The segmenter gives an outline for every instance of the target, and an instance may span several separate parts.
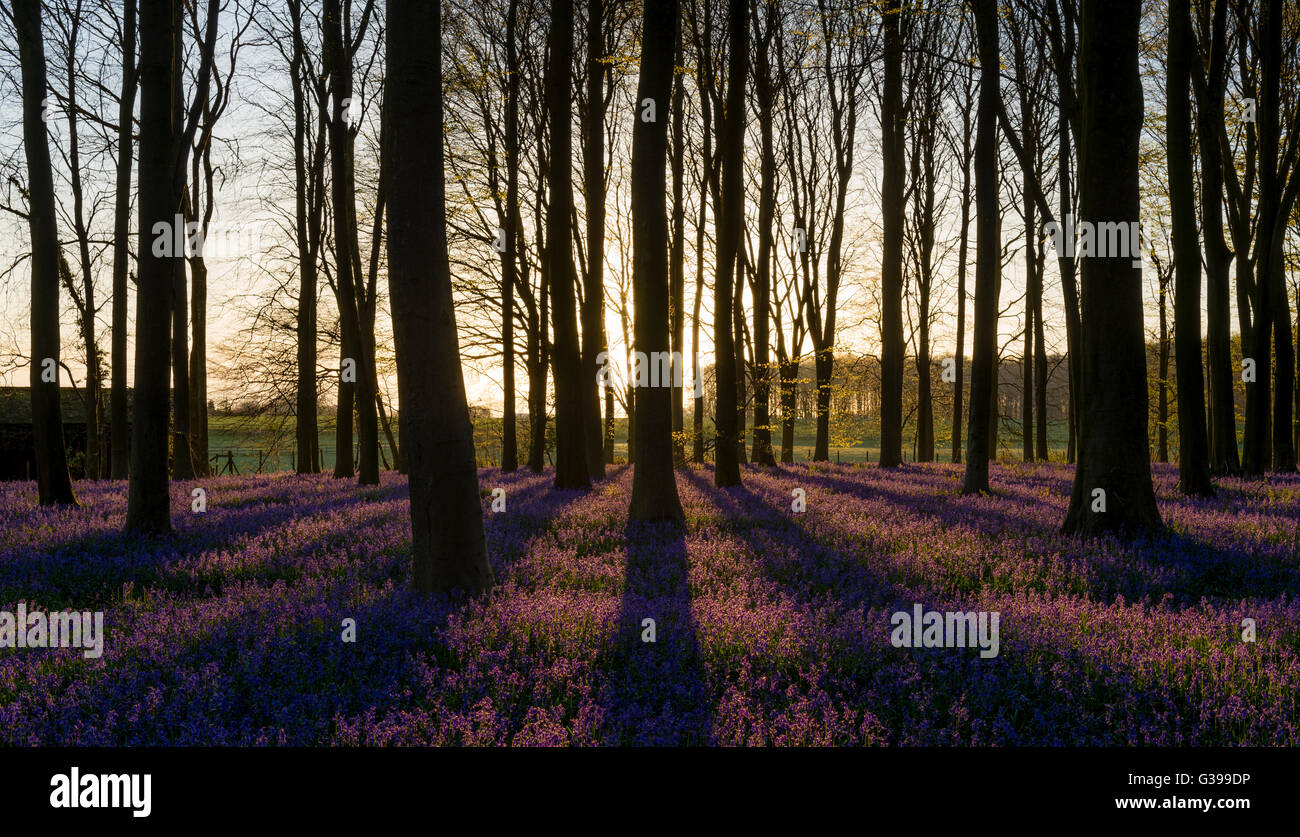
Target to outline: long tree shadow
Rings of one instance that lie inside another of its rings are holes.
[[[1223,548],[1184,532],[1169,531],[1133,542],[1131,561],[1112,561],[1103,567],[1095,567],[1095,561],[1083,555],[1079,560],[1089,564],[1093,595],[1106,600],[1121,595],[1130,600],[1157,599],[1170,594],[1178,604],[1191,604],[1203,597],[1215,599],[1266,598],[1300,595],[1300,568],[1285,557],[1263,557],[1249,552]],[[823,472],[800,475],[808,484],[863,499],[872,498],[894,504],[906,513],[932,520],[941,526],[965,525],[991,540],[1028,537],[1051,540],[1059,536],[1054,528],[1045,530],[1026,507],[1029,500],[1009,496],[1004,508],[992,509],[963,503],[955,512],[953,508],[963,500],[957,495],[948,496],[950,503],[923,502],[924,498],[876,483],[868,486]],[[1099,545],[1095,552],[1109,555],[1116,550]]]
[[[629,523],[625,529],[625,579],[614,643],[603,668],[605,683],[603,706],[611,744],[650,745],[704,745],[710,743],[715,705],[700,649],[691,604],[689,561],[684,528],[672,523]]]
[[[806,605],[820,605],[831,599],[846,607],[875,607],[902,603],[909,594],[901,586],[877,573],[864,562],[814,538],[797,522],[743,485],[718,489],[694,471],[679,472],[711,497],[723,513],[725,531],[743,541],[755,560],[760,562],[767,578],[777,583],[794,599]]]

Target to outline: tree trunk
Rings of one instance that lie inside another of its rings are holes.
[[[13,17],[21,64],[23,108],[23,142],[27,160],[31,248],[31,353],[30,376],[33,431],[39,501],[41,505],[77,504],[69,474],[64,443],[59,378],[60,333],[59,328],[59,256],[53,180],[45,122],[43,114],[47,90],[45,58],[39,0],[13,0]],[[164,471],[163,488],[165,493],[167,479]]]
[[[1201,263],[1198,243],[1192,151],[1190,92],[1191,66],[1196,57],[1191,25],[1189,0],[1169,0],[1169,43],[1167,61],[1167,161],[1174,258],[1175,332],[1180,489],[1184,495],[1206,497],[1215,494],[1209,472],[1209,452],[1204,397],[1201,333]]]
[[[966,464],[962,494],[989,493],[989,474],[991,414],[990,405],[996,393],[995,370],[997,305],[1000,265],[1000,230],[997,163],[997,105],[999,94],[999,50],[996,0],[974,0],[981,78],[979,101],[976,118],[975,171],[977,251],[976,256],[974,313],[974,332]]]
[[[547,221],[549,275],[552,291],[552,313],[554,334],[553,361],[556,409],[556,467],[555,488],[588,490],[591,475],[587,462],[587,439],[583,429],[585,380],[579,347],[575,305],[576,278],[570,236],[570,218],[573,206],[571,160],[571,110],[570,81],[573,46],[573,0],[556,0],[551,4],[550,27],[550,53],[546,82],[550,123],[550,153],[549,166],[550,198]]]
[[[444,191],[440,4],[390,3],[386,31],[386,86],[383,119],[383,170],[389,202],[388,273],[406,457],[409,474],[414,582],[421,592],[439,592],[458,588],[473,592],[489,587],[493,578],[487,559],[473,438],[461,368],[447,248]]]
[[[903,289],[902,270],[902,253],[904,214],[904,116],[902,106],[902,62],[901,5],[899,0],[890,0],[883,11],[884,61],[884,79],[881,105],[882,187],[881,201],[883,221],[881,283],[881,431],[879,464],[883,467],[896,467],[902,463],[902,398],[904,355],[905,351],[901,310]]]
[[[188,228],[184,236],[177,236],[186,242],[184,252],[176,254],[172,262],[171,307],[171,351],[172,477],[178,480],[191,480],[196,476],[189,441],[189,359],[188,328],[189,312],[186,262],[189,256],[195,255],[188,250]],[[184,144],[185,119],[182,72],[182,62],[178,60],[172,66],[174,135]],[[192,216],[185,198],[186,184],[184,177],[185,165],[178,162],[180,197],[175,207],[174,222],[188,223],[187,219]]]
[[[293,93],[295,146],[294,154],[295,176],[295,228],[299,261],[299,288],[297,318],[297,379],[295,427],[297,472],[302,474],[319,473],[319,435],[317,417],[317,400],[318,278],[317,263],[321,229],[323,161],[318,153],[309,174],[306,148],[308,108],[302,67],[306,57],[301,28],[301,0],[290,0],[289,10],[293,23],[293,56],[291,66]],[[325,125],[318,120],[320,131]]]
[[[1167,317],[1167,277],[1162,274],[1159,278],[1158,301],[1159,316],[1158,371],[1157,440],[1157,462],[1168,463],[1168,395],[1169,343]]]
[[[669,229],[665,205],[668,126],[663,118],[648,122],[638,118],[633,123],[631,171],[631,197],[634,261],[635,345],[652,359],[670,349]],[[673,455],[671,406],[674,390],[670,381],[659,380],[640,388],[636,400],[636,462],[629,512],[631,521],[665,520],[684,521],[676,484]],[[676,43],[677,0],[645,0],[637,102],[640,107],[649,99],[661,114],[671,95],[674,71],[674,53],[661,48],[662,43]]]
[[[715,281],[714,334],[716,389],[715,484],[721,488],[741,483],[738,446],[736,340],[729,317],[732,311],[736,269],[744,222],[744,185],[743,181],[746,68],[748,61],[748,24],[745,0],[728,0],[728,19],[729,45],[725,123],[719,146],[723,176],[720,205],[717,209],[718,227],[718,257]]]
[[[605,188],[604,105],[606,66],[604,62],[604,13],[606,0],[590,0],[588,5],[586,70],[587,74],[587,112],[584,154],[584,191],[586,203],[586,239],[588,254],[587,274],[582,302],[581,373],[582,422],[586,463],[592,480],[604,479],[605,473],[601,415],[598,386],[598,356],[608,350],[604,326],[604,250],[606,203]],[[661,108],[668,106],[666,97],[660,104]]]
[[[129,472],[129,456],[127,370],[127,338],[129,246],[131,193],[131,176],[133,160],[133,119],[137,77],[135,62],[136,36],[136,0],[124,0],[123,13],[122,76],[117,135],[117,157],[114,219],[111,363],[110,430],[110,465],[112,479],[126,479]]]
[[[1272,370],[1271,343],[1277,318],[1273,307],[1275,296],[1272,292],[1274,248],[1272,232],[1278,213],[1282,185],[1274,175],[1277,169],[1280,128],[1278,110],[1281,64],[1281,0],[1263,0],[1257,34],[1261,57],[1259,113],[1259,199],[1256,212],[1255,273],[1251,303],[1253,324],[1250,356],[1255,362],[1255,380],[1247,384],[1248,392],[1253,391],[1254,403],[1248,405],[1247,417],[1248,433],[1243,468],[1247,474],[1260,475],[1270,466],[1272,457],[1272,429],[1271,396]]]
[[[182,256],[167,249],[154,249],[159,230],[169,237],[181,196],[173,184],[177,145],[174,129],[172,62],[179,59],[177,37],[181,24],[178,0],[146,0],[140,6],[140,102],[138,268],[136,302],[136,335],[130,469],[127,512],[124,529],[128,533],[166,533],[171,531],[168,477],[168,364],[170,344],[169,310],[173,277],[173,259]]]
[[[1154,532],[1162,527],[1152,485],[1149,452],[1147,381],[1140,266],[1135,267],[1131,253],[1082,259],[1082,363],[1079,459],[1063,532],[1081,534],[1111,532],[1134,535]],[[1122,0],[1084,0],[1081,14],[1080,79],[1082,105],[1080,147],[1080,215],[1081,221],[1135,223],[1139,217],[1139,153],[1143,108],[1138,58],[1140,7]]]
[[[520,91],[517,34],[518,0],[509,0],[506,28],[507,74],[506,132],[507,178],[505,233],[505,251],[503,256],[502,304],[503,382],[503,436],[501,470],[507,474],[518,469],[518,454],[515,403],[514,290],[518,277],[520,213],[518,204],[519,158],[519,101]]]
[[[758,209],[758,235],[753,307],[755,361],[753,378],[754,388],[754,434],[751,459],[760,466],[774,466],[770,410],[772,369],[771,365],[770,320],[772,273],[771,256],[776,197],[775,192],[776,162],[773,135],[773,90],[770,61],[770,45],[775,27],[781,25],[773,11],[774,7],[768,7],[765,31],[755,33],[758,37],[753,69],[760,137],[760,189]]]
[[[686,460],[684,442],[684,409],[683,405],[686,355],[684,341],[685,319],[685,208],[684,200],[685,178],[685,101],[684,74],[674,72],[671,113],[672,123],[671,169],[672,173],[671,244],[669,276],[670,296],[670,337],[672,372],[671,420],[673,436],[673,459],[676,466],[683,466]],[[675,44],[675,65],[684,65],[684,28],[678,23]],[[610,432],[612,437],[612,415]]]
[[[969,240],[971,181],[969,156],[963,162],[960,233],[958,263],[957,326],[953,394],[951,462],[962,463],[962,427],[963,395],[966,361],[965,347],[966,328],[967,269],[969,254]],[[968,148],[969,130],[963,136],[963,149]]]
[[[356,378],[352,393],[344,393],[344,385],[340,386],[340,420],[346,403],[349,424],[353,402],[357,412],[358,459],[358,480],[361,485],[378,485],[378,429],[367,339],[362,333],[362,314],[359,304],[360,267],[357,222],[354,198],[355,184],[350,100],[353,95],[350,47],[344,41],[343,11],[339,0],[326,0],[323,15],[322,43],[331,84],[332,108],[328,128],[335,251],[335,267],[344,356],[354,361]],[[351,476],[350,445],[346,463],[342,455],[342,419],[338,429],[340,454],[334,476]]]

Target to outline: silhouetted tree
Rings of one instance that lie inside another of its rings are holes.
[[[669,231],[665,205],[668,126],[664,105],[668,103],[673,83],[674,55],[661,44],[676,42],[677,0],[646,0],[644,5],[640,70],[637,95],[638,108],[644,108],[647,101],[655,104],[656,118],[650,122],[641,117],[634,121],[632,138],[631,191],[633,222],[633,279],[635,310],[635,345],[649,359],[661,358],[670,348],[669,312]],[[638,390],[636,401],[635,467],[629,514],[630,520],[684,520],[674,473],[671,402],[674,390],[662,378],[662,370],[654,381]]]
[[[33,431],[38,494],[40,505],[76,504],[65,454],[59,380],[60,333],[59,326],[59,248],[56,223],[53,179],[44,114],[47,86],[45,57],[39,0],[13,0],[13,19],[18,42],[22,81],[23,139],[27,163],[29,204],[28,217],[31,239],[31,356],[30,375]],[[166,485],[164,440],[163,479],[164,493]]]
[[[387,6],[386,51],[387,77],[383,112],[383,174],[389,204],[388,274],[404,434],[403,445],[409,474],[414,581],[418,591],[481,590],[491,584],[478,486],[473,436],[462,375],[447,249],[443,163],[443,124],[440,3],[391,2]]]
[[[1153,490],[1149,457],[1148,400],[1140,274],[1129,252],[1082,258],[1082,372],[1079,458],[1070,502],[1063,528],[1068,533],[1118,532],[1134,535],[1161,528]],[[1140,6],[1122,0],[1084,0],[1081,11],[1080,68],[1081,119],[1080,148],[1080,220],[1086,222],[1133,223],[1139,218],[1138,163],[1144,103],[1138,65]]]

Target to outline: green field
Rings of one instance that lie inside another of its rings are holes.
[[[214,470],[226,472],[229,456],[239,474],[290,471],[296,466],[294,420],[292,416],[209,416],[209,450]],[[861,418],[846,418],[832,423],[830,453],[831,461],[858,463],[877,460],[879,455],[879,422]],[[475,420],[476,447],[480,466],[499,465],[502,423],[499,417]],[[1004,419],[998,441],[998,458],[1012,461],[1021,459],[1021,441],[1018,424]],[[811,460],[815,443],[815,422],[811,419],[796,420],[794,452],[796,461]],[[323,471],[332,469],[335,461],[335,423],[331,417],[318,420]],[[1051,460],[1065,460],[1068,432],[1064,423],[1054,422],[1049,425],[1049,451]],[[951,449],[951,437],[948,422],[936,421],[936,456],[939,461],[949,461]],[[615,421],[614,462],[627,462],[627,419],[618,417]],[[904,429],[904,459],[914,460],[913,424]],[[527,456],[527,422],[521,417],[519,424],[520,458]],[[381,430],[381,448],[391,467],[392,456]],[[780,448],[780,426],[774,428],[774,443]],[[553,440],[548,438],[548,451],[553,457]],[[710,434],[712,422],[706,422],[706,435]],[[548,437],[554,427],[548,423]]]

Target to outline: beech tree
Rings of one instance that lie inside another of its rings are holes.
[[[1148,428],[1148,399],[1140,273],[1128,253],[1082,258],[1082,337],[1079,458],[1063,531],[1087,535],[1106,531],[1134,535],[1156,531],[1161,525],[1152,484]],[[1084,0],[1081,10],[1080,69],[1081,120],[1079,222],[1133,223],[1139,218],[1138,166],[1143,107],[1143,97],[1138,62],[1140,7],[1122,0]]]
[[[1174,255],[1175,292],[1175,359],[1177,374],[1177,398],[1180,489],[1184,495],[1213,497],[1214,489],[1210,480],[1201,337],[1201,263],[1197,234],[1193,168],[1190,95],[1191,65],[1195,58],[1189,0],[1169,0],[1169,42],[1166,66],[1167,129],[1167,166]]]
[[[633,283],[635,299],[635,341],[638,350],[650,358],[662,357],[670,348],[669,230],[665,204],[668,127],[664,105],[668,104],[673,81],[675,55],[661,44],[677,42],[677,0],[646,0],[644,5],[640,73],[637,95],[638,109],[650,102],[655,106],[655,119],[638,118],[634,123],[632,138]],[[637,431],[634,476],[628,517],[635,521],[667,519],[680,522],[684,519],[676,485],[673,454],[671,402],[674,390],[661,380],[639,389],[635,403]]]
[[[902,463],[902,406],[904,346],[901,309],[903,290],[903,244],[905,207],[904,182],[906,168],[904,131],[907,120],[902,101],[902,8],[900,0],[888,0],[883,12],[884,52],[884,77],[881,108],[882,160],[882,204],[883,228],[881,278],[881,420],[880,463],[881,467],[896,467]]]
[[[33,429],[38,495],[40,505],[76,505],[65,454],[59,379],[60,334],[59,325],[59,254],[52,169],[43,113],[48,92],[39,0],[13,0],[13,19],[18,42],[22,80],[23,140],[27,164],[29,201],[28,218],[31,240],[31,350],[30,379]],[[167,485],[164,459],[163,489]]]
[[[170,307],[175,255],[154,253],[153,230],[160,223],[169,230],[180,205],[180,190],[174,180],[179,145],[174,118],[172,65],[177,59],[181,20],[178,0],[142,0],[139,10],[140,36],[139,80],[140,84],[138,270],[136,300],[136,327],[131,452],[127,513],[124,528],[127,533],[165,533],[171,531],[168,480],[168,362],[170,355]]]
[[[114,480],[127,478],[129,471],[127,361],[128,336],[127,332],[129,249],[131,193],[131,177],[134,158],[134,112],[138,72],[136,64],[137,9],[136,0],[124,0],[122,21],[121,58],[122,67],[118,114],[116,175],[114,205],[114,227],[111,318],[110,475]]]
[[[556,409],[556,467],[555,488],[560,489],[590,489],[590,473],[586,459],[586,438],[583,426],[584,381],[579,345],[575,295],[577,278],[573,260],[569,221],[573,210],[571,156],[572,142],[570,82],[573,47],[573,0],[555,0],[551,6],[550,29],[550,57],[545,80],[550,123],[549,173],[550,199],[547,214],[547,260],[552,296],[551,302],[554,336],[553,357]]]
[[[975,159],[976,225],[977,238],[970,404],[963,494],[986,493],[990,490],[989,477],[991,411],[989,406],[995,392],[998,285],[1000,281],[1000,228],[997,162],[997,111],[1000,99],[999,42],[996,0],[972,0],[980,68],[980,90],[976,121]]]
[[[736,341],[730,317],[734,302],[733,295],[744,226],[744,192],[743,183],[746,69],[748,62],[749,26],[745,0],[728,0],[727,30],[729,35],[726,105],[718,152],[722,178],[719,202],[716,211],[718,222],[714,299],[714,334],[716,393],[715,482],[720,488],[740,484],[737,388]]]
[[[439,592],[458,588],[475,593],[491,584],[478,486],[473,436],[462,374],[447,248],[443,164],[443,123],[440,3],[389,2],[385,32],[387,79],[383,110],[383,176],[389,205],[388,274],[404,434],[403,443],[409,475],[414,583],[421,592]]]

